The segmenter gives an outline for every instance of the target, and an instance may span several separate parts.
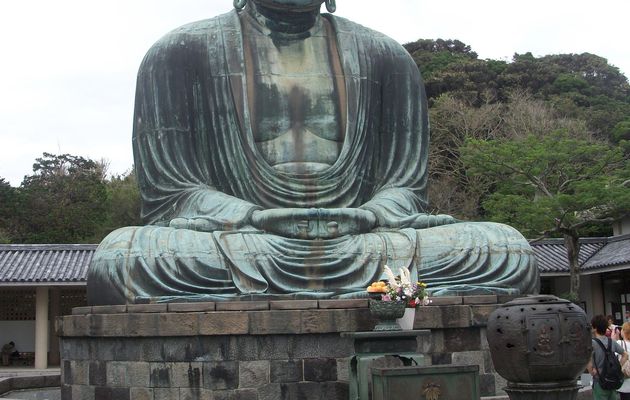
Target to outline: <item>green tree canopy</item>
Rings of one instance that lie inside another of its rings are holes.
[[[68,154],[56,155],[45,152],[33,165],[33,174],[25,177],[20,188],[21,202],[16,240],[26,243],[82,243],[91,242],[106,218],[107,204],[107,194],[104,178],[104,167],[89,159]]]
[[[572,276],[571,293],[577,294],[579,288],[578,239],[580,235],[588,235],[604,224],[608,225],[630,211],[630,164],[621,149],[583,136],[570,135],[567,130],[557,130],[543,136],[531,134],[520,138],[493,140],[468,140],[462,150],[463,160],[470,174],[483,176],[491,181],[495,189],[483,202],[483,207],[489,220],[504,222],[514,226],[529,237],[559,235],[563,236],[568,249]]]

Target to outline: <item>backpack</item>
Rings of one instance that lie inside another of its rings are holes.
[[[623,385],[624,377],[620,363],[612,350],[612,339],[608,338],[608,348],[604,347],[603,343],[599,339],[595,338],[595,340],[602,349],[603,349],[605,357],[603,367],[601,371],[598,369],[596,363],[594,363],[598,374],[598,382],[601,388],[605,390],[617,390]]]

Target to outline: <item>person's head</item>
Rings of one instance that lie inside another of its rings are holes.
[[[593,317],[591,321],[592,326],[599,335],[604,335],[608,326],[608,322],[606,317],[605,316],[600,314]]]
[[[612,324],[614,324],[614,317],[612,315],[608,315],[606,318],[609,325]]]
[[[621,332],[623,339],[628,340],[630,340],[630,322],[626,322],[622,325],[621,330]]]

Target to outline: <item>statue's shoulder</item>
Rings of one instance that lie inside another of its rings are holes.
[[[220,37],[227,31],[240,29],[238,22],[238,16],[234,10],[230,12],[206,19],[188,23],[172,30],[160,38],[153,46],[153,48],[161,48],[175,46],[180,46],[184,43],[200,43],[214,45],[221,45]]]
[[[167,65],[172,62],[179,63],[191,62],[207,58],[207,54],[223,54],[226,46],[225,40],[228,35],[240,35],[240,26],[237,13],[233,11],[211,18],[185,24],[167,33],[154,43],[145,55],[141,67],[141,72],[146,66]]]

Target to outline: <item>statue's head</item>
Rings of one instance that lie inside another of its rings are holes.
[[[268,8],[280,10],[305,11],[319,10],[323,2],[326,2],[326,6],[329,12],[334,12],[336,7],[335,4],[335,0],[234,0],[234,4],[236,8],[243,8],[247,1],[250,1]]]

